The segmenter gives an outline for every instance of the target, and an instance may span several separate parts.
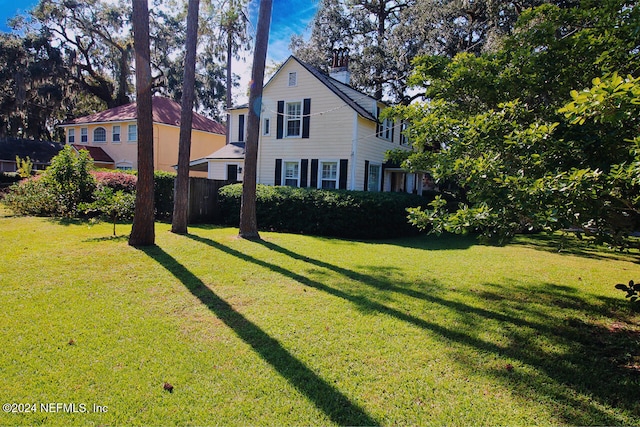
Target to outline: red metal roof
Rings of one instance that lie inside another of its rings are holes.
[[[63,125],[98,123],[133,120],[137,120],[137,113],[136,102],[99,112],[67,121]],[[179,103],[167,98],[161,97],[152,97],[153,115],[153,122],[176,126],[180,126],[181,106]],[[226,127],[221,124],[202,115],[194,112],[192,122],[192,128],[207,132],[221,134],[226,134]]]

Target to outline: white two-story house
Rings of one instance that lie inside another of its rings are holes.
[[[401,131],[401,124],[378,119],[379,113],[386,106],[372,97],[349,86],[348,56],[343,52],[336,52],[330,73],[326,74],[291,55],[264,86],[261,110],[261,124],[258,149],[257,180],[258,184],[368,191],[391,191],[422,192],[422,174],[410,174],[399,168],[385,163],[385,151],[398,148],[410,150],[410,146]],[[242,181],[244,145],[247,134],[248,105],[230,110],[230,121],[227,125],[231,143],[210,155],[190,162],[193,170],[207,171],[210,179]]]

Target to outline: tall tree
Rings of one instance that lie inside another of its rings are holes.
[[[256,210],[257,159],[260,122],[264,76],[271,18],[272,0],[261,0],[260,5],[252,71],[252,83],[249,98],[249,110],[248,115],[243,186],[241,205],[239,233],[239,237],[250,239],[259,239]]]
[[[136,76],[137,112],[138,140],[138,178],[136,190],[136,202],[132,229],[129,239],[129,246],[150,246],[155,244],[154,190],[153,137],[152,95],[151,88],[152,83],[150,58],[149,16],[147,0],[133,0],[133,22]]]
[[[179,138],[179,147],[178,166],[171,232],[181,234],[187,234],[188,212],[189,177],[190,150],[191,146],[192,123],[195,79],[195,70],[198,30],[199,0],[189,0],[187,22],[186,56],[184,67],[184,76],[182,97],[180,131]]]
[[[64,67],[63,54],[59,49],[53,46],[45,34],[28,33],[23,38],[10,34],[0,34],[0,137],[23,137],[52,140],[53,136],[50,131],[60,115],[65,103],[65,99],[71,95],[71,86]]]
[[[68,50],[68,59],[72,72],[71,76],[81,88],[99,98],[110,108],[130,102],[129,91],[131,72],[131,37],[127,23],[130,11],[129,7],[123,0],[108,4],[100,0],[88,0],[84,1],[70,0],[63,1],[55,0],[41,0],[31,13],[37,24],[43,26],[62,43],[62,48]]]
[[[248,31],[249,21],[245,10],[249,0],[204,0],[204,24],[201,32],[204,46],[204,54],[213,60],[207,63],[224,62],[224,88],[219,87],[215,89],[223,89],[220,93],[224,98],[224,107],[227,111],[226,118],[228,123],[229,119],[228,111],[233,105],[233,89],[237,84],[232,71],[232,63],[234,59],[241,60],[239,52],[249,50],[251,38]],[[227,144],[229,141],[229,134],[227,134]]]
[[[316,14],[310,23],[311,33],[309,40],[305,41],[302,35],[292,35],[289,49],[299,58],[319,69],[324,69],[330,64],[334,49],[345,48],[355,50],[353,36],[354,28],[352,24],[352,18],[344,0],[321,0],[318,6]]]

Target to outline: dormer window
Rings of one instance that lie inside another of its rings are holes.
[[[297,86],[297,72],[290,72],[288,75],[288,86],[291,87]]]

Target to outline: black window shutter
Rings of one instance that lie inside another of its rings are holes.
[[[312,158],[311,163],[310,188],[317,188],[318,186],[318,159],[313,159]]]
[[[304,187],[303,188],[308,186],[308,159],[301,159],[300,176],[300,187]]]
[[[367,160],[365,160],[365,164],[364,183],[364,191],[368,191],[369,173],[369,161]]]
[[[281,185],[282,181],[281,182],[282,176],[282,159],[276,159],[275,168],[275,185]]]
[[[303,107],[302,130],[302,138],[309,138],[310,115],[310,107],[311,99],[307,98],[303,100]]]
[[[339,189],[346,189],[347,187],[348,162],[348,160],[346,159],[341,159],[340,162],[339,183]]]
[[[277,106],[277,139],[282,139],[283,137],[284,119],[284,101],[278,101]]]

